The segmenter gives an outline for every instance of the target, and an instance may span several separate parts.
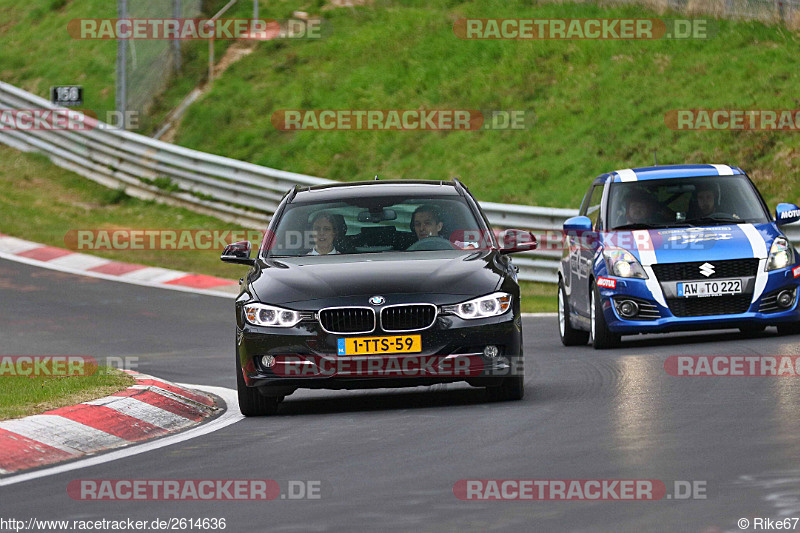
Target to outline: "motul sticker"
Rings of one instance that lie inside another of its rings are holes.
[[[614,289],[616,285],[616,280],[611,278],[599,277],[597,280],[597,286],[599,287],[603,287],[607,288]]]

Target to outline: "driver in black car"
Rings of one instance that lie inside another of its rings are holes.
[[[419,240],[431,237],[441,237],[439,234],[443,227],[442,216],[438,208],[432,205],[420,205],[414,212],[412,216],[411,227],[413,231]]]

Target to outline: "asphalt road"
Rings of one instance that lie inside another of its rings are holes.
[[[759,337],[747,339],[732,331],[626,338],[621,349],[599,352],[587,347],[563,348],[558,339],[556,318],[525,318],[526,396],[522,402],[486,403],[482,390],[461,386],[369,391],[300,391],[286,399],[277,417],[244,420],[212,434],[128,458],[0,488],[0,518],[83,519],[226,518],[227,531],[350,531],[354,530],[443,531],[541,530],[546,531],[736,531],[739,517],[800,517],[800,382],[791,378],[689,378],[668,376],[663,365],[668,355],[798,355],[800,337],[780,337],[772,327]],[[231,300],[73,276],[0,260],[0,355],[77,355],[131,357],[140,371],[175,381],[236,388],[233,367],[234,326]],[[321,499],[242,502],[74,501],[65,489],[73,479],[130,479],[274,479],[286,490],[290,480],[321,482]],[[452,486],[461,479],[659,479],[672,491],[674,480],[696,482],[705,487],[705,499],[645,501],[467,502],[455,498]]]

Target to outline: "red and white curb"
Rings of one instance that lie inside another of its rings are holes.
[[[50,246],[0,234],[0,257],[32,265],[65,272],[147,286],[156,286],[164,288],[228,297],[238,295],[238,282],[208,275],[194,274],[168,269],[120,262]]]
[[[0,422],[0,474],[7,474],[73,459],[181,431],[201,423],[220,409],[210,396],[148,375],[128,371],[136,380],[136,384],[113,395],[72,406],[60,408],[37,415]]]

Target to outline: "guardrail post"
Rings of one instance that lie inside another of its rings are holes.
[[[121,118],[121,127],[126,130],[128,126],[127,121],[127,40],[118,38],[117,41],[116,84],[115,97],[115,104],[116,110]],[[118,0],[117,5],[117,19],[127,19],[127,0]]]

